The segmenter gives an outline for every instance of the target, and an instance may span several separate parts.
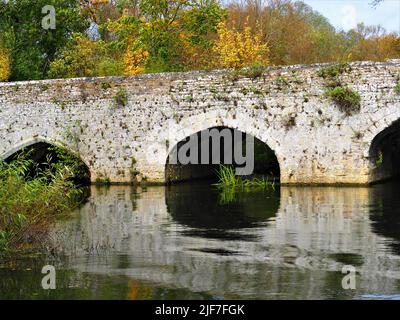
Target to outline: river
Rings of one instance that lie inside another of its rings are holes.
[[[58,221],[51,231],[49,247],[53,254],[27,256],[6,264],[0,264],[0,299],[206,299],[400,299],[400,183],[388,183],[367,187],[277,187],[275,191],[219,191],[205,182],[195,182],[166,187],[158,186],[144,188],[123,186],[91,187],[91,196],[85,204],[68,217]],[[49,264],[56,268],[56,290],[43,290],[41,286],[41,268]],[[355,267],[355,290],[342,288],[343,268],[346,264]]]

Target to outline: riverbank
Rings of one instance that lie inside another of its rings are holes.
[[[49,165],[46,169],[37,169],[37,165],[33,161],[22,158],[18,158],[9,163],[0,161],[0,256],[18,252],[25,252],[38,249],[45,241],[49,225],[58,217],[69,212],[81,203],[82,189],[76,187],[73,181],[73,168],[62,163]]]

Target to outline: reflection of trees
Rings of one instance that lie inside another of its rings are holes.
[[[233,204],[224,205],[218,204],[218,190],[210,190],[209,186],[200,184],[187,184],[168,187],[149,187],[146,192],[135,192],[129,187],[93,188],[91,198],[76,219],[61,224],[60,228],[65,235],[59,246],[71,251],[70,266],[84,273],[86,279],[96,279],[101,287],[124,291],[124,296],[148,298],[151,286],[153,297],[166,298],[180,297],[219,296],[227,298],[345,298],[356,293],[341,292],[341,269],[344,264],[354,264],[359,272],[358,292],[389,292],[394,290],[400,278],[398,256],[386,255],[387,239],[391,240],[381,208],[390,205],[395,196],[394,186],[391,193],[379,201],[387,191],[368,188],[339,188],[281,187],[280,196],[266,193],[241,193]],[[389,220],[396,224],[399,218],[392,216]],[[104,293],[94,287],[99,297]],[[102,251],[101,247],[107,247],[108,251]],[[371,227],[370,215],[374,222]],[[135,282],[128,284],[128,279]]]
[[[400,182],[393,182],[391,183],[387,183],[374,186],[371,191],[370,210],[370,219],[372,222],[372,230],[377,234],[386,238],[393,240],[388,243],[392,247],[394,254],[400,254],[400,199],[399,194]]]

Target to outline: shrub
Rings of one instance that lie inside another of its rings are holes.
[[[336,87],[334,88],[330,88],[326,90],[325,95],[328,97],[338,105],[342,111],[349,115],[350,114],[356,111],[359,111],[361,106],[361,98],[358,92],[356,92],[351,89],[347,87]]]
[[[114,98],[115,106],[116,107],[123,107],[127,105],[128,103],[128,99],[127,94],[125,89],[119,89],[119,90],[116,94]]]
[[[79,203],[77,196],[82,193],[81,189],[77,189],[70,178],[73,176],[71,169],[63,164],[57,165],[49,169],[37,172],[36,176],[30,177],[29,174],[34,166],[33,161],[18,158],[10,163],[0,162],[0,254],[11,249],[20,248],[40,242],[45,234],[47,225],[56,215],[68,212]]]
[[[337,78],[337,77],[345,72],[350,70],[350,67],[348,63],[340,63],[338,64],[330,65],[330,66],[322,68],[318,73],[318,76],[323,77],[321,78],[328,79]]]

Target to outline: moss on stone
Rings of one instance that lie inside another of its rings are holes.
[[[360,110],[361,104],[361,98],[359,93],[347,87],[337,87],[333,88],[328,88],[325,92],[325,96],[329,97],[333,101],[339,106],[342,111],[349,115]]]
[[[114,98],[115,107],[117,108],[124,107],[128,104],[128,99],[127,94],[125,89],[121,88],[122,89],[119,89]]]

